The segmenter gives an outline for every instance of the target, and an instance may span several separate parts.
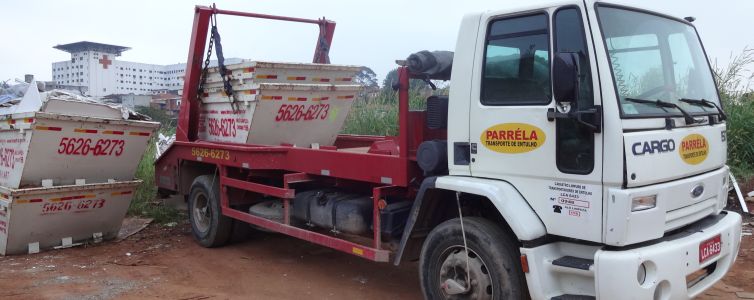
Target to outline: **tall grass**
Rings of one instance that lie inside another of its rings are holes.
[[[380,135],[394,136],[398,134],[398,101],[397,93],[388,89],[379,93],[376,97],[369,99],[358,99],[354,102],[341,132],[347,134]],[[420,110],[426,108],[426,97],[432,93],[427,90],[413,90],[409,92],[409,109],[414,110]],[[446,94],[448,89],[443,89],[435,92],[435,94]]]
[[[714,71],[715,78],[724,108],[729,118],[727,122],[728,162],[734,174],[746,182],[754,176],[754,97],[751,86],[754,74],[750,68],[754,65],[754,49],[745,48],[740,54],[731,57],[728,65],[720,66],[715,62]]]
[[[749,178],[754,176],[754,101],[750,99],[735,101],[726,98],[724,106],[728,116],[727,128],[728,154],[728,163],[736,175],[743,178]]]
[[[146,150],[136,170],[136,178],[142,180],[142,184],[137,188],[128,211],[128,215],[151,218],[160,223],[164,223],[173,222],[185,219],[177,209],[163,205],[161,201],[157,200],[157,188],[155,184],[155,172],[154,167],[156,147],[155,142],[157,137],[153,137],[149,142]],[[159,130],[164,134],[174,132],[176,128],[168,128],[164,127]]]

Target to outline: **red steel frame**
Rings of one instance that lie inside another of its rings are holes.
[[[213,14],[219,14],[317,24],[320,28],[320,36],[315,49],[313,63],[329,63],[327,49],[320,48],[321,43],[331,44],[335,26],[334,22],[324,19],[314,20],[221,10],[214,7],[197,6],[193,25],[176,140],[155,164],[157,186],[162,189],[177,192],[187,188],[180,186],[181,166],[187,162],[199,162],[215,166],[219,177],[222,213],[229,217],[328,247],[376,261],[388,262],[390,252],[382,248],[379,203],[386,196],[400,195],[407,198],[414,194],[409,185],[411,180],[421,176],[412,156],[426,129],[420,128],[418,118],[409,114],[408,87],[410,75],[405,67],[399,68],[399,135],[395,137],[359,136],[340,135],[335,145],[367,146],[394,145],[397,153],[376,150],[372,153],[360,153],[337,151],[335,147],[323,147],[319,149],[300,148],[284,145],[272,146],[207,142],[198,139],[198,123],[200,102],[196,96],[200,77],[210,20]],[[323,182],[328,180],[341,184],[358,184],[370,186],[373,199],[373,241],[369,246],[290,225],[290,202],[295,196],[293,185],[304,182]],[[282,223],[259,217],[231,207],[235,201],[244,201],[230,197],[231,189],[235,191],[249,191],[258,195],[268,195],[283,199],[284,214]],[[252,175],[267,172],[282,172],[282,187],[255,182],[234,176],[232,172]],[[415,131],[410,133],[409,126]]]

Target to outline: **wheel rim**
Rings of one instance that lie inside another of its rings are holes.
[[[493,287],[491,275],[482,258],[471,249],[469,249],[468,262],[468,270],[466,261],[467,256],[463,246],[453,246],[445,249],[440,257],[442,264],[439,271],[439,288],[445,299],[492,299],[493,293]],[[446,285],[451,280],[463,287],[466,291],[454,291]],[[466,289],[467,281],[467,277],[470,283],[470,287]]]
[[[208,199],[204,193],[200,192],[196,195],[192,214],[194,222],[193,222],[197,230],[203,233],[207,232],[209,230],[211,219],[211,208]]]

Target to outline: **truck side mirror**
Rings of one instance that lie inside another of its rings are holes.
[[[568,104],[575,105],[578,99],[579,91],[579,60],[578,53],[572,52],[558,52],[554,57],[552,74],[553,84],[553,92],[555,100],[561,104]]]

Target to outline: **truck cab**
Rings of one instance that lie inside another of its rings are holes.
[[[740,240],[740,215],[723,210],[727,202],[729,170],[726,164],[726,123],[708,60],[694,25],[687,20],[603,1],[559,1],[548,6],[526,6],[466,15],[462,21],[454,55],[448,113],[448,176],[437,178],[434,187],[480,194],[490,188],[509,193],[492,200],[520,241],[529,293],[534,299],[565,299],[569,296],[594,297],[605,299],[682,299],[694,297],[720,279],[735,261]]]

